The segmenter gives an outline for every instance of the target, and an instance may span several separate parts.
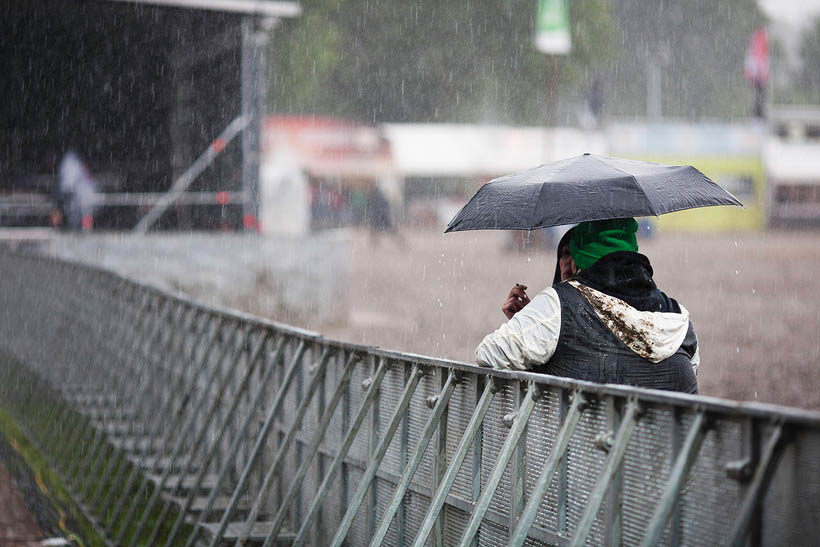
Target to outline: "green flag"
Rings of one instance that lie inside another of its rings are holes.
[[[571,50],[571,41],[569,23],[568,9],[566,0],[537,0],[535,45],[541,51],[548,54],[569,54]]]

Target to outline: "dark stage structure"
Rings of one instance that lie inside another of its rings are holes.
[[[0,137],[0,225],[41,224],[43,213],[53,206],[59,160],[72,149],[86,162],[103,195],[95,226],[129,230],[209,148],[216,157],[200,170],[182,195],[152,223],[152,228],[240,228],[243,215],[253,214],[258,161],[259,113],[263,108],[267,37],[276,20],[269,15],[274,4],[293,9],[294,4],[255,2],[262,9],[240,11],[219,9],[218,4],[232,9],[231,0],[201,0],[202,9],[192,9],[172,0],[120,1],[92,0],[0,0],[0,69],[4,83],[0,119],[3,125]],[[229,143],[216,138],[240,116],[245,120],[242,133]]]

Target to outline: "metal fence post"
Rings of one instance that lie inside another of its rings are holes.
[[[403,499],[436,429],[441,423],[453,392],[456,386],[456,380],[454,371],[450,369],[446,382],[436,400],[432,413],[428,418],[423,429],[418,442],[409,461],[403,471],[390,502],[375,533],[372,535],[370,545],[374,547],[381,545],[387,533],[393,518],[402,506]]]
[[[484,423],[482,420],[476,433],[472,448],[472,480],[471,501],[473,506],[478,503],[481,495],[482,483],[482,469],[483,447]],[[484,376],[476,376],[475,396],[478,401],[484,388],[486,381]],[[472,547],[478,547],[477,537],[472,543]]]
[[[318,490],[312,502],[308,513],[301,524],[293,544],[294,547],[300,547],[306,541],[306,537],[335,477],[355,438],[359,431],[367,412],[372,405],[387,369],[386,361],[382,360],[376,372],[372,378],[363,402],[346,435],[339,452]],[[270,534],[263,547],[269,547],[275,538]]]
[[[399,402],[394,411],[388,426],[378,445],[353,497],[348,503],[347,510],[331,543],[332,547],[340,547],[345,538],[362,503],[368,489],[374,480],[377,472],[399,425],[415,391],[419,381],[424,372],[418,365],[413,365],[409,380],[406,384]]]
[[[535,404],[535,385],[531,383],[523,400],[518,408],[511,428],[498,456],[496,464],[485,486],[480,499],[476,505],[460,542],[461,547],[465,547],[471,543],[478,532],[481,522],[492,500],[494,494],[506,468],[525,429]],[[425,538],[420,532],[416,540],[416,547],[421,547]]]
[[[380,408],[382,399],[380,390],[377,394],[377,399],[371,408],[368,441],[368,467],[375,457],[380,441]],[[377,501],[378,478],[374,476],[367,501],[366,520],[366,528],[368,532],[368,537],[372,535],[375,525],[375,516]],[[373,356],[372,370],[374,374],[378,366],[377,361],[385,359],[383,357],[377,358]],[[414,364],[411,368],[411,381],[415,376],[416,369]],[[317,515],[317,520],[321,520],[321,515]],[[350,507],[350,502],[348,502],[348,512]],[[406,379],[405,386],[408,383]]]
[[[526,455],[526,447],[529,428],[525,425],[520,438],[515,448],[511,462],[511,467],[509,523],[508,529],[512,531],[522,512],[526,502],[525,498],[527,462]],[[528,386],[520,381],[514,390],[515,406],[520,407],[525,396]],[[540,388],[533,383],[529,388],[540,393]]]
[[[620,546],[622,542],[622,519],[623,497],[623,469],[619,467],[612,480],[606,496],[605,513],[606,524],[605,541],[608,546]],[[606,407],[606,425],[607,431],[617,431],[620,426],[623,409],[622,400],[608,395],[605,399]]]
[[[436,491],[414,542],[417,547],[424,544],[443,505],[466,455],[472,444],[474,438],[498,390],[497,385],[492,377],[487,377],[483,394],[475,408],[467,428],[446,471],[441,483]]]
[[[563,458],[559,464],[558,471],[557,512],[558,532],[561,534],[566,534],[568,530],[568,506],[569,502],[568,491],[568,458]],[[560,389],[559,408],[559,416],[562,423],[566,422],[570,406],[569,402],[571,397],[567,389]]]
[[[564,459],[566,455],[570,440],[576,428],[581,415],[588,403],[580,391],[573,393],[572,402],[567,415],[558,433],[554,444],[538,478],[526,506],[523,510],[511,536],[510,535],[509,547],[520,547],[526,541],[530,528],[536,517],[539,508],[547,492],[556,470]]]
[[[666,488],[658,503],[657,508],[648,526],[646,535],[641,543],[641,547],[652,547],[658,543],[669,519],[678,501],[681,490],[685,481],[698,454],[708,426],[708,420],[704,412],[698,412],[687,436],[686,440],[671,470]]]
[[[584,513],[577,526],[576,531],[571,541],[571,546],[579,546],[584,544],[593,524],[599,509],[604,500],[606,492],[621,463],[629,441],[634,430],[639,416],[639,404],[632,398],[628,403],[622,422],[595,486],[589,496]]]
[[[448,418],[449,414],[447,406],[443,410],[443,415],[436,433],[435,434],[435,456],[433,462],[432,491],[435,492],[443,479],[447,468],[447,450]],[[444,543],[444,528],[446,520],[446,514],[447,510],[446,506],[442,506],[441,512],[435,521],[432,531],[432,543],[434,547],[443,547]],[[439,375],[439,387],[443,386],[446,380],[442,370]]]
[[[286,372],[282,383],[279,388],[272,404],[268,412],[261,430],[258,435],[250,457],[244,468],[238,483],[235,487],[228,505],[221,518],[218,527],[211,540],[210,546],[215,547],[221,540],[230,519],[235,509],[242,491],[249,477],[255,463],[261,452],[279,408],[285,397],[295,373],[301,362],[302,355],[306,348],[306,342],[301,340],[297,349]]]
[[[266,545],[272,545],[283,525],[289,509],[290,502],[295,494],[301,488],[301,483],[309,467],[313,461],[314,457],[318,457],[318,450],[334,414],[335,410],[342,399],[348,392],[348,388],[354,365],[359,358],[356,354],[351,354],[347,360],[343,374],[325,411],[312,437],[311,442],[293,478],[286,494],[280,501],[279,508],[272,523],[271,529],[266,540]]]
[[[247,414],[244,419],[238,435],[233,439],[227,453],[227,458],[218,466],[219,470],[215,484],[208,496],[204,507],[195,521],[192,534],[186,542],[187,547],[191,545],[198,539],[199,527],[203,520],[211,511],[216,498],[228,473],[228,470],[237,454],[244,436],[249,432],[250,425],[261,406],[264,399],[267,387],[276,372],[278,359],[285,344],[285,340],[280,338],[272,355],[270,362],[265,371],[256,394]],[[183,522],[184,516],[198,492],[199,488],[192,488],[186,500],[174,526],[166,541],[166,547],[170,547]],[[203,465],[202,473],[208,467],[208,461],[214,457],[218,447],[214,445],[212,452]]]
[[[736,547],[742,547],[745,543],[752,517],[760,500],[768,487],[769,482],[778,464],[784,446],[789,439],[784,433],[784,426],[782,422],[777,422],[774,431],[769,438],[762,452],[761,457],[742,503],[727,544]]]

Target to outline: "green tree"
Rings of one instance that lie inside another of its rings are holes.
[[[663,0],[648,2],[641,0],[614,0],[614,12],[623,45],[622,51],[607,73],[607,96],[610,113],[619,116],[641,116],[646,113],[647,91],[647,76],[650,66],[654,65],[660,70],[664,116],[693,119],[709,117],[728,118],[749,116],[754,93],[743,78],[743,62],[748,41],[755,28],[765,22],[755,0],[693,0],[685,1]]]
[[[820,17],[813,20],[811,25],[804,30],[800,44],[800,66],[793,80],[794,84],[793,95],[795,101],[805,104],[820,104]]]
[[[399,121],[418,122],[434,121],[547,124],[567,116],[576,97],[582,92],[592,76],[605,68],[617,50],[610,6],[608,0],[574,0],[570,6],[573,52],[567,56],[547,56],[533,47],[534,0],[480,0],[456,2],[379,0],[304,0],[302,18],[279,31],[275,38],[271,111],[340,116],[371,122]]]

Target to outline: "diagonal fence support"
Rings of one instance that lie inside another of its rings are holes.
[[[170,453],[172,458],[177,456],[187,436],[194,424],[197,416],[197,412],[192,412],[185,416],[183,412],[186,405],[182,405],[175,415],[162,440],[161,448],[156,454]],[[148,487],[149,480],[141,480],[137,492],[131,499],[132,501],[122,522],[115,541],[119,544],[123,544],[131,523],[140,507],[140,498]],[[230,349],[231,349],[230,341],[226,341],[211,370],[215,377],[226,358],[231,357]],[[205,403],[208,391],[203,389],[194,400],[192,408],[197,409]],[[155,457],[152,463],[147,466],[147,475],[155,474],[159,470],[160,462],[160,457]],[[119,507],[115,515],[124,508],[128,498],[129,489],[127,486],[119,502]],[[132,484],[140,474],[137,466],[133,466],[132,474],[133,480],[129,479],[128,484]],[[155,490],[155,494],[159,492],[167,479],[167,473],[163,473],[161,483]],[[241,336],[241,341],[237,346],[242,347],[250,333],[246,330]],[[175,427],[178,423],[182,424],[179,435],[174,435]],[[191,387],[191,390],[196,390],[197,386],[195,382]]]
[[[262,449],[272,428],[272,426],[297,371],[301,364],[303,354],[307,347],[306,343],[302,340],[294,354],[286,371],[282,384],[279,388],[265,418],[264,422],[252,449],[251,456],[245,465],[239,480],[233,491],[231,498],[210,543],[211,547],[215,547],[221,540],[237,506],[240,497],[249,479],[255,463],[262,456]]]
[[[285,342],[280,338],[260,381],[257,392],[252,402],[239,430],[227,452],[227,456],[217,475],[216,483],[209,493],[207,500],[194,525],[192,533],[187,543],[192,544],[197,539],[199,526],[202,522],[202,517],[208,515],[234,461],[243,440],[245,440],[254,417],[261,408],[264,396],[276,370],[279,357]],[[166,541],[166,547],[170,547],[180,530],[185,516],[192,505],[195,497],[199,493],[202,477],[219,449],[219,443],[214,443],[202,466],[195,485],[190,491],[185,501]]]
[[[471,544],[487,511],[506,468],[526,427],[530,416],[535,404],[535,396],[536,388],[534,384],[530,384],[526,394],[517,411],[514,421],[500,452],[494,467],[471,516],[466,529],[460,541],[460,545],[465,547]],[[415,542],[416,547],[421,547],[426,539],[425,529],[423,526]]]
[[[191,443],[190,451],[179,475],[182,479],[188,475],[190,465],[196,456],[198,451],[206,446],[204,442],[214,416],[222,404],[222,400],[234,379],[233,374],[233,365],[226,373],[217,393],[210,401],[208,410],[204,418],[200,418],[202,422],[195,438]],[[132,537],[130,547],[135,546],[153,509],[164,489],[173,468],[169,465],[165,469],[152,495],[143,511],[142,516]],[[241,388],[236,391],[230,406],[235,409],[250,378],[255,370],[264,347],[267,341],[267,334],[263,333],[255,344],[248,358],[247,366],[241,380]],[[170,460],[174,461],[179,457],[188,433],[192,433],[196,426],[197,417],[193,413],[183,428],[182,433],[170,454]],[[157,522],[154,526],[160,526],[166,514],[168,503],[166,499]],[[247,333],[245,341],[249,340],[251,333]],[[199,484],[193,486],[198,488]]]
[[[312,502],[308,513],[303,520],[293,543],[294,547],[298,547],[304,544],[311,526],[318,513],[338,472],[364,421],[365,416],[372,405],[378,392],[387,370],[386,360],[382,359],[369,385],[364,399],[348,431],[337,455],[322,482]],[[268,547],[276,537],[269,535],[263,546]]]
[[[441,510],[463,462],[482,423],[499,388],[494,378],[488,378],[481,398],[475,408],[466,431],[459,444],[454,455],[434,496],[416,537],[416,544],[423,544],[430,533]]]
[[[381,438],[371,461],[357,489],[349,503],[347,510],[337,531],[331,543],[331,547],[340,547],[348,532],[370,486],[379,468],[396,431],[402,420],[420,379],[424,372],[417,364],[411,371],[409,380],[406,385],[401,398],[394,411],[387,429]],[[453,377],[449,376],[444,392],[452,392]]]
[[[675,507],[679,500],[680,493],[699,451],[708,428],[708,417],[702,412],[697,414],[671,472],[666,488],[659,502],[658,507],[649,524],[646,535],[641,543],[641,547],[651,547],[658,544]]]
[[[742,547],[745,543],[754,512],[761,499],[765,493],[773,474],[776,469],[785,443],[789,438],[784,433],[784,423],[778,422],[767,442],[749,486],[747,493],[741,505],[739,513],[732,530],[728,544],[734,547]]]
[[[349,385],[354,365],[361,358],[357,354],[351,354],[346,363],[342,377],[339,382],[330,401],[327,406],[321,420],[316,429],[310,444],[292,480],[288,491],[281,499],[280,504],[265,542],[268,545],[272,545],[282,528],[289,508],[294,497],[301,487],[304,476],[317,455],[320,444],[324,441],[326,431],[345,392]]]
[[[428,419],[420,436],[419,442],[415,448],[404,472],[378,527],[371,540],[371,547],[381,545],[393,519],[399,509],[406,493],[435,431],[439,424],[449,403],[452,394],[456,387],[455,372],[451,370],[442,391],[438,396],[432,413]]]
[[[585,510],[578,524],[570,545],[575,546],[583,545],[592,528],[596,516],[603,502],[607,490],[615,474],[620,466],[628,444],[634,431],[640,415],[640,407],[636,400],[630,399],[623,417],[622,422],[595,486],[589,496]]]
[[[207,371],[206,364],[212,351],[216,349],[219,338],[216,333],[224,323],[220,318],[215,325],[209,343],[196,361],[191,364],[194,372],[187,385],[179,384],[174,388],[182,390],[184,394],[180,401],[176,403],[176,408],[172,408],[173,405],[169,404],[162,408],[157,414],[162,417],[173,411],[173,422],[170,426],[172,431],[176,427],[179,417],[190,400],[203,374]],[[128,465],[127,450],[125,446],[121,452],[118,468],[112,467],[112,474],[116,472],[113,485],[122,484]],[[113,497],[118,490],[112,486],[101,505],[92,505],[92,507],[108,507],[114,501]],[[232,337],[236,329],[236,324],[229,324],[227,337]],[[133,469],[131,474],[127,480],[127,484],[131,485],[136,477]],[[99,496],[91,500],[91,504],[98,504]],[[129,485],[123,490],[128,491]]]
[[[544,464],[542,471],[535,483],[529,499],[518,521],[509,543],[509,547],[519,547],[525,543],[540,506],[558,467],[565,457],[571,439],[582,413],[587,406],[587,400],[579,390],[573,394],[572,402],[567,415],[556,438],[548,459]]]
[[[327,364],[331,356],[330,348],[325,348],[320,360],[312,374],[307,393],[300,402],[293,420],[283,441],[281,442],[257,495],[246,522],[243,532],[238,539],[236,545],[242,545],[246,542],[257,519],[259,512],[274,478],[278,473],[299,428],[303,426],[302,421],[315,393],[321,384],[321,380],[324,375]]]

